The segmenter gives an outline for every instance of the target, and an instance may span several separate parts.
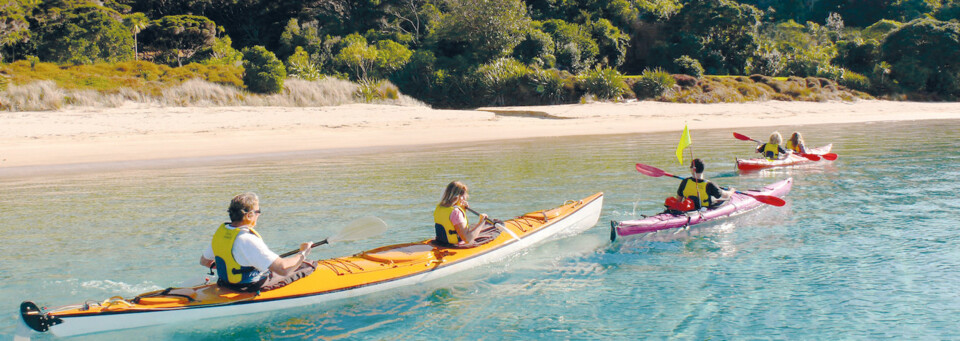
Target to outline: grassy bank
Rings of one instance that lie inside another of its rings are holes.
[[[326,78],[316,81],[287,79],[282,92],[270,95],[257,94],[245,90],[242,80],[242,68],[230,66],[191,64],[176,68],[147,62],[132,62],[71,66],[60,66],[55,64],[20,61],[0,66],[0,111],[32,111],[55,110],[71,106],[90,107],[117,107],[131,102],[159,106],[327,106],[361,102],[406,105],[424,105],[419,102],[398,92],[395,86],[387,82],[360,84],[334,78]]]
[[[400,94],[397,88],[387,81],[360,84],[330,77],[315,81],[286,79],[283,92],[271,95],[256,94],[245,90],[242,78],[243,68],[231,66],[191,64],[177,68],[145,62],[67,66],[26,61],[0,65],[0,111],[32,111],[55,110],[71,106],[94,107],[115,107],[130,103],[164,106],[327,106],[361,102],[406,105],[424,105],[411,97]],[[660,89],[652,95],[644,89],[643,76],[620,76],[612,73],[602,74],[587,82],[586,77],[557,72],[554,76],[557,90],[563,96],[545,96],[543,82],[520,77],[516,81],[501,83],[501,104],[518,105],[562,104],[601,100],[651,99],[659,101],[682,103],[717,103],[773,100],[788,101],[848,101],[874,98],[866,93],[845,87],[829,79],[816,77],[716,76],[695,77],[679,74],[661,76],[656,85]]]

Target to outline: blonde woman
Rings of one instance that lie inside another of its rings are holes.
[[[786,149],[795,153],[804,154],[808,154],[803,138],[799,132],[793,132],[790,138],[786,144]]]
[[[780,159],[781,154],[786,154],[786,150],[779,145],[783,142],[782,136],[779,132],[775,131],[770,135],[769,142],[761,145],[757,147],[756,152],[761,154],[769,160],[773,160]]]
[[[470,226],[466,214],[466,210],[469,206],[467,200],[469,196],[467,186],[461,182],[457,181],[452,181],[446,188],[440,202],[436,207],[434,214],[436,237],[435,242],[441,245],[453,246],[467,244],[472,244],[481,231],[485,226],[488,217],[482,213],[477,224]]]

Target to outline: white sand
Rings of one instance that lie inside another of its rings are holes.
[[[930,103],[873,101],[814,103],[773,101],[736,104],[677,104],[645,101],[628,103],[598,103],[582,105],[483,108],[476,110],[434,110],[428,108],[357,104],[332,107],[304,108],[280,107],[181,107],[163,108],[132,105],[110,109],[75,109],[47,112],[1,112],[0,118],[0,168],[31,167],[172,159],[201,160],[205,158],[238,156],[254,154],[328,150],[344,148],[375,148],[551,136],[617,134],[662,131],[680,131],[686,122],[691,130],[702,129],[903,120],[960,119],[960,103]],[[499,116],[491,111],[508,113]]]

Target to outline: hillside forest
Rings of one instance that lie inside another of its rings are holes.
[[[854,97],[923,100],[957,100],[960,92],[960,0],[402,0],[0,0],[0,90],[48,79],[60,87],[112,92],[124,87],[147,88],[158,93],[163,87],[196,78],[254,94],[280,93],[292,85],[332,78],[360,84],[358,91],[389,88],[436,107],[577,103],[586,96],[597,99],[649,98],[690,102],[739,101],[757,99],[813,99],[807,89],[844,91]],[[725,86],[731,89],[729,96],[708,95]]]

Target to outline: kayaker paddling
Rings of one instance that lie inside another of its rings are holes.
[[[801,154],[809,154],[804,142],[802,135],[798,132],[793,132],[790,138],[786,144],[786,149],[790,152]]]
[[[770,135],[769,142],[764,144],[759,145],[756,150],[757,153],[760,153],[769,160],[776,160],[781,159],[781,155],[785,155],[788,151],[782,147],[781,144],[783,140],[782,136],[779,132],[775,131]]]
[[[479,235],[487,226],[488,218],[486,214],[480,214],[479,222],[470,227],[466,212],[469,207],[467,200],[469,198],[468,187],[460,181],[452,181],[446,188],[440,202],[436,207],[434,212],[435,230],[436,235],[435,242],[443,246],[467,246],[475,244]]]
[[[317,263],[305,260],[311,249],[312,242],[301,243],[298,255],[287,259],[281,257],[269,249],[258,232],[254,228],[261,213],[258,196],[254,193],[248,192],[236,196],[232,199],[228,211],[231,222],[221,224],[215,233],[210,245],[205,249],[200,259],[200,264],[206,267],[216,267],[219,286],[245,292],[267,291],[284,286],[313,272]]]
[[[706,180],[703,176],[703,172],[705,168],[704,163],[699,159],[693,159],[690,165],[691,176],[682,180],[677,190],[677,197],[668,198],[665,204],[667,210],[676,213],[698,210],[704,207],[709,208],[713,208],[718,206],[729,199],[730,195],[736,191],[733,188],[726,190],[720,188],[710,181]]]

